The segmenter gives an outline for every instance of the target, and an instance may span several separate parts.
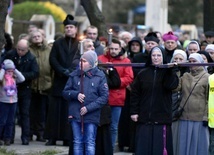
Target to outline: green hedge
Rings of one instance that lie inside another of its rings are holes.
[[[12,13],[10,15],[11,19],[12,17],[14,21],[13,23],[12,36],[13,34],[15,45],[18,39],[18,36],[22,33],[27,33],[27,28],[28,30],[29,23],[21,22],[16,22],[19,21],[29,21],[34,14],[48,14],[52,15],[55,21],[56,22],[61,21],[60,19],[53,14],[51,13],[50,9],[49,9],[45,7],[40,3],[38,2],[32,2],[28,1],[20,3],[14,5]],[[61,31],[61,27],[59,25],[57,28],[56,26],[56,32]],[[41,25],[37,25],[37,26],[41,28]]]
[[[16,4],[15,4],[12,12],[10,16],[15,20],[31,20],[29,19],[33,16],[31,15],[38,14],[51,14],[53,17],[55,21],[59,21],[59,19],[52,14],[50,10],[46,8],[41,4],[40,4],[37,2],[31,2],[27,1],[22,3]]]

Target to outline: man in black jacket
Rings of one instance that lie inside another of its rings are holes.
[[[24,75],[25,79],[24,83],[19,83],[17,87],[18,91],[18,103],[20,119],[22,131],[21,136],[22,143],[23,145],[27,145],[29,144],[30,124],[29,115],[29,111],[31,100],[31,86],[32,80],[38,77],[39,73],[39,69],[38,64],[35,57],[29,50],[28,41],[24,39],[20,39],[17,44],[16,49],[9,51],[5,57],[7,59],[11,59],[14,63],[17,69]]]
[[[74,62],[74,58],[80,58],[80,52],[78,51],[78,47],[79,41],[77,37],[77,28],[78,22],[73,19],[75,18],[71,15],[67,15],[67,16],[63,22],[64,26],[65,37],[59,39],[54,42],[51,51],[49,59],[50,64],[54,72],[53,82],[50,102],[49,106],[48,113],[44,138],[48,139],[47,145],[56,145],[56,140],[62,140],[65,146],[69,145],[70,135],[70,127],[68,123],[68,105],[66,100],[62,96],[62,92],[68,79],[69,75],[78,65],[78,64]]]

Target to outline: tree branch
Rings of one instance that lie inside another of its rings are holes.
[[[5,39],[4,35],[5,31],[5,23],[8,9],[9,3],[10,5],[10,0],[0,0],[0,9],[1,7],[0,12],[0,49],[2,48],[5,43]]]
[[[81,4],[83,7],[89,19],[91,25],[93,25],[97,27],[99,32],[98,36],[107,36],[107,32],[106,29],[107,31],[105,20],[105,18],[100,10],[97,5],[97,1],[95,0],[81,0]]]

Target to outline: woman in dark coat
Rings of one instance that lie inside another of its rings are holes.
[[[137,76],[131,86],[132,89],[131,94],[131,102],[130,107],[131,119],[135,122],[137,122],[135,148],[135,155],[156,155],[165,154],[171,155],[173,154],[171,125],[172,121],[172,100],[171,98],[172,94],[172,90],[178,86],[179,80],[176,74],[172,68],[161,68],[156,66],[166,63],[166,60],[164,55],[164,51],[161,47],[157,46],[151,49],[146,66]]]

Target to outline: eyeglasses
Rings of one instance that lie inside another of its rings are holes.
[[[115,50],[116,51],[120,49],[118,48],[108,48],[111,50]]]

